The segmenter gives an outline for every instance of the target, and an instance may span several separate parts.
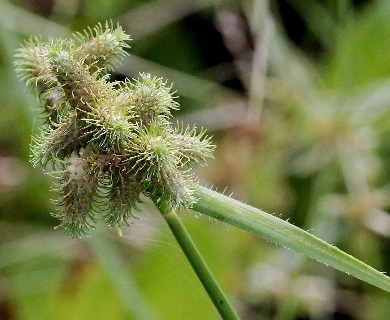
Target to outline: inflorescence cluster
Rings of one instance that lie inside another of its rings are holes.
[[[107,70],[113,69],[126,54],[130,37],[119,27],[106,22],[104,27],[100,25],[67,39],[53,39],[43,42],[38,38],[31,38],[17,52],[16,68],[24,81],[35,90],[45,120],[38,133],[33,137],[31,159],[34,166],[41,166],[56,178],[56,190],[58,194],[56,216],[68,233],[75,237],[81,236],[94,226],[98,218],[102,217],[109,226],[127,225],[143,194],[156,201],[163,200],[169,201],[173,208],[190,207],[194,201],[193,192],[197,186],[188,166],[192,162],[204,162],[212,153],[214,147],[204,132],[196,133],[195,127],[171,126],[171,111],[179,108],[170,86],[160,78],[141,73],[139,78],[122,82],[110,82]]]

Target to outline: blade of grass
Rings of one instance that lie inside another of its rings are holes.
[[[389,277],[348,254],[305,231],[287,222],[272,215],[209,189],[202,187],[194,193],[198,200],[193,206],[193,210],[238,227],[243,229],[274,243],[301,253],[318,261],[364,281],[384,290],[390,293],[390,279]]]
[[[97,231],[92,237],[88,238],[89,244],[99,262],[104,268],[115,289],[117,290],[118,294],[132,319],[156,319],[148,305],[146,304],[139,291],[128,272],[126,272],[122,265],[116,249],[109,239],[105,237],[102,233]]]

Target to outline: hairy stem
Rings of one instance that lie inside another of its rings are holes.
[[[193,210],[212,217],[243,229],[272,242],[303,254],[329,266],[344,272],[384,290],[390,292],[390,277],[389,277],[348,254],[305,231],[277,217],[209,189],[201,187],[194,194],[198,200],[193,206]]]

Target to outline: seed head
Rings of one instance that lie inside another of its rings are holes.
[[[54,216],[60,219],[61,225],[75,238],[87,233],[99,218],[111,226],[127,225],[134,212],[139,210],[140,196],[144,194],[156,201],[163,199],[169,201],[173,208],[190,207],[194,201],[193,193],[197,186],[188,166],[192,162],[204,162],[211,155],[214,148],[204,131],[196,133],[195,127],[171,126],[171,111],[179,108],[171,86],[163,79],[143,73],[136,79],[115,83],[109,81],[108,71],[116,66],[127,54],[129,36],[118,26],[114,27],[112,23],[106,23],[104,27],[100,24],[93,28],[67,39],[50,39],[45,42],[38,38],[31,38],[17,51],[15,65],[20,76],[37,96],[44,119],[38,134],[33,135],[31,150],[31,161],[34,166],[40,166],[56,178],[57,210]]]

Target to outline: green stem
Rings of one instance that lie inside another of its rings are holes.
[[[239,318],[232,307],[210,271],[187,231],[175,212],[166,200],[153,201],[164,218],[175,237],[193,268],[212,301],[223,319],[229,320],[230,319],[235,320]]]
[[[386,291],[390,292],[390,278],[359,260],[345,253],[339,249],[333,246],[303,230],[285,221],[265,212],[206,188],[202,187],[195,192],[195,196],[198,200],[193,206],[193,210],[212,217],[243,229],[270,241],[303,254],[327,265],[351,275]]]

